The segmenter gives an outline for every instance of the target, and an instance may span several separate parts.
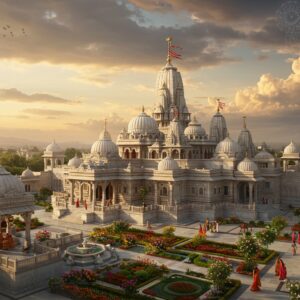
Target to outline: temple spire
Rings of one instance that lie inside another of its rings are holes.
[[[107,131],[107,119],[105,117],[104,122],[104,131]]]
[[[145,111],[144,104],[142,107],[142,111],[144,114]]]

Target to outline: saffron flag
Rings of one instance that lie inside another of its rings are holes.
[[[217,100],[219,109],[224,109],[225,105],[225,103],[220,101],[219,99]]]

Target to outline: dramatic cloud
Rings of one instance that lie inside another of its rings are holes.
[[[48,94],[41,93],[27,94],[18,90],[19,89],[12,88],[10,89],[0,89],[0,101],[11,101],[27,103],[35,103],[40,102],[58,104],[71,104],[80,103],[79,101],[75,101],[66,99]]]
[[[238,90],[235,96],[234,104],[239,111],[243,112],[259,114],[272,114],[278,111],[300,109],[300,100],[299,96],[300,92],[300,57],[292,62],[292,73],[285,79],[275,77],[270,74],[263,74],[255,86]]]
[[[26,3],[15,0],[5,0],[0,2],[0,18],[5,24],[9,24],[16,33],[14,37],[1,38],[0,58],[6,58],[22,60],[29,62],[37,62],[46,61],[56,64],[80,64],[84,65],[93,64],[111,67],[115,66],[136,67],[151,67],[161,65],[166,47],[165,38],[169,35],[176,36],[176,42],[182,45],[186,45],[184,52],[185,59],[183,65],[191,68],[216,65],[228,61],[234,61],[234,58],[228,57],[224,54],[226,47],[243,38],[244,34],[223,24],[219,25],[208,22],[202,24],[196,23],[191,26],[182,28],[166,27],[155,28],[153,27],[139,26],[133,18],[140,14],[136,9],[128,9],[128,5],[112,0],[95,0],[83,1],[79,0],[51,1],[41,1],[27,0]],[[21,28],[26,28],[26,36],[20,33]]]

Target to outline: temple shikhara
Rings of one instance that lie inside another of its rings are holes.
[[[264,146],[258,151],[255,145],[245,116],[241,116],[241,130],[236,142],[232,137],[224,116],[221,112],[223,103],[218,102],[216,112],[211,118],[210,127],[206,130],[189,110],[181,75],[171,58],[180,58],[173,49],[172,40],[168,38],[168,53],[167,62],[158,73],[156,83],[156,99],[152,112],[146,112],[142,107],[140,113],[128,122],[128,127],[121,130],[115,143],[111,138],[109,128],[114,122],[105,125],[97,140],[92,144],[90,153],[85,153],[82,158],[75,157],[65,164],[63,149],[55,142],[49,144],[44,153],[44,171],[39,173],[26,170],[21,177],[27,191],[38,191],[40,187],[48,187],[55,191],[52,197],[53,217],[72,222],[95,222],[106,223],[116,220],[126,220],[133,223],[144,224],[148,222],[182,222],[202,220],[208,218],[215,219],[219,217],[236,216],[244,220],[268,220],[273,216],[278,214],[280,209],[294,204],[300,196],[299,180],[300,176],[299,159],[299,148],[292,142],[286,147],[281,158],[274,157]]]

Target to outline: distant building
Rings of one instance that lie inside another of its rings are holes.
[[[17,150],[17,154],[22,157],[26,158],[27,160],[32,158],[33,156],[38,155],[42,152],[41,151],[35,147],[22,147]]]

